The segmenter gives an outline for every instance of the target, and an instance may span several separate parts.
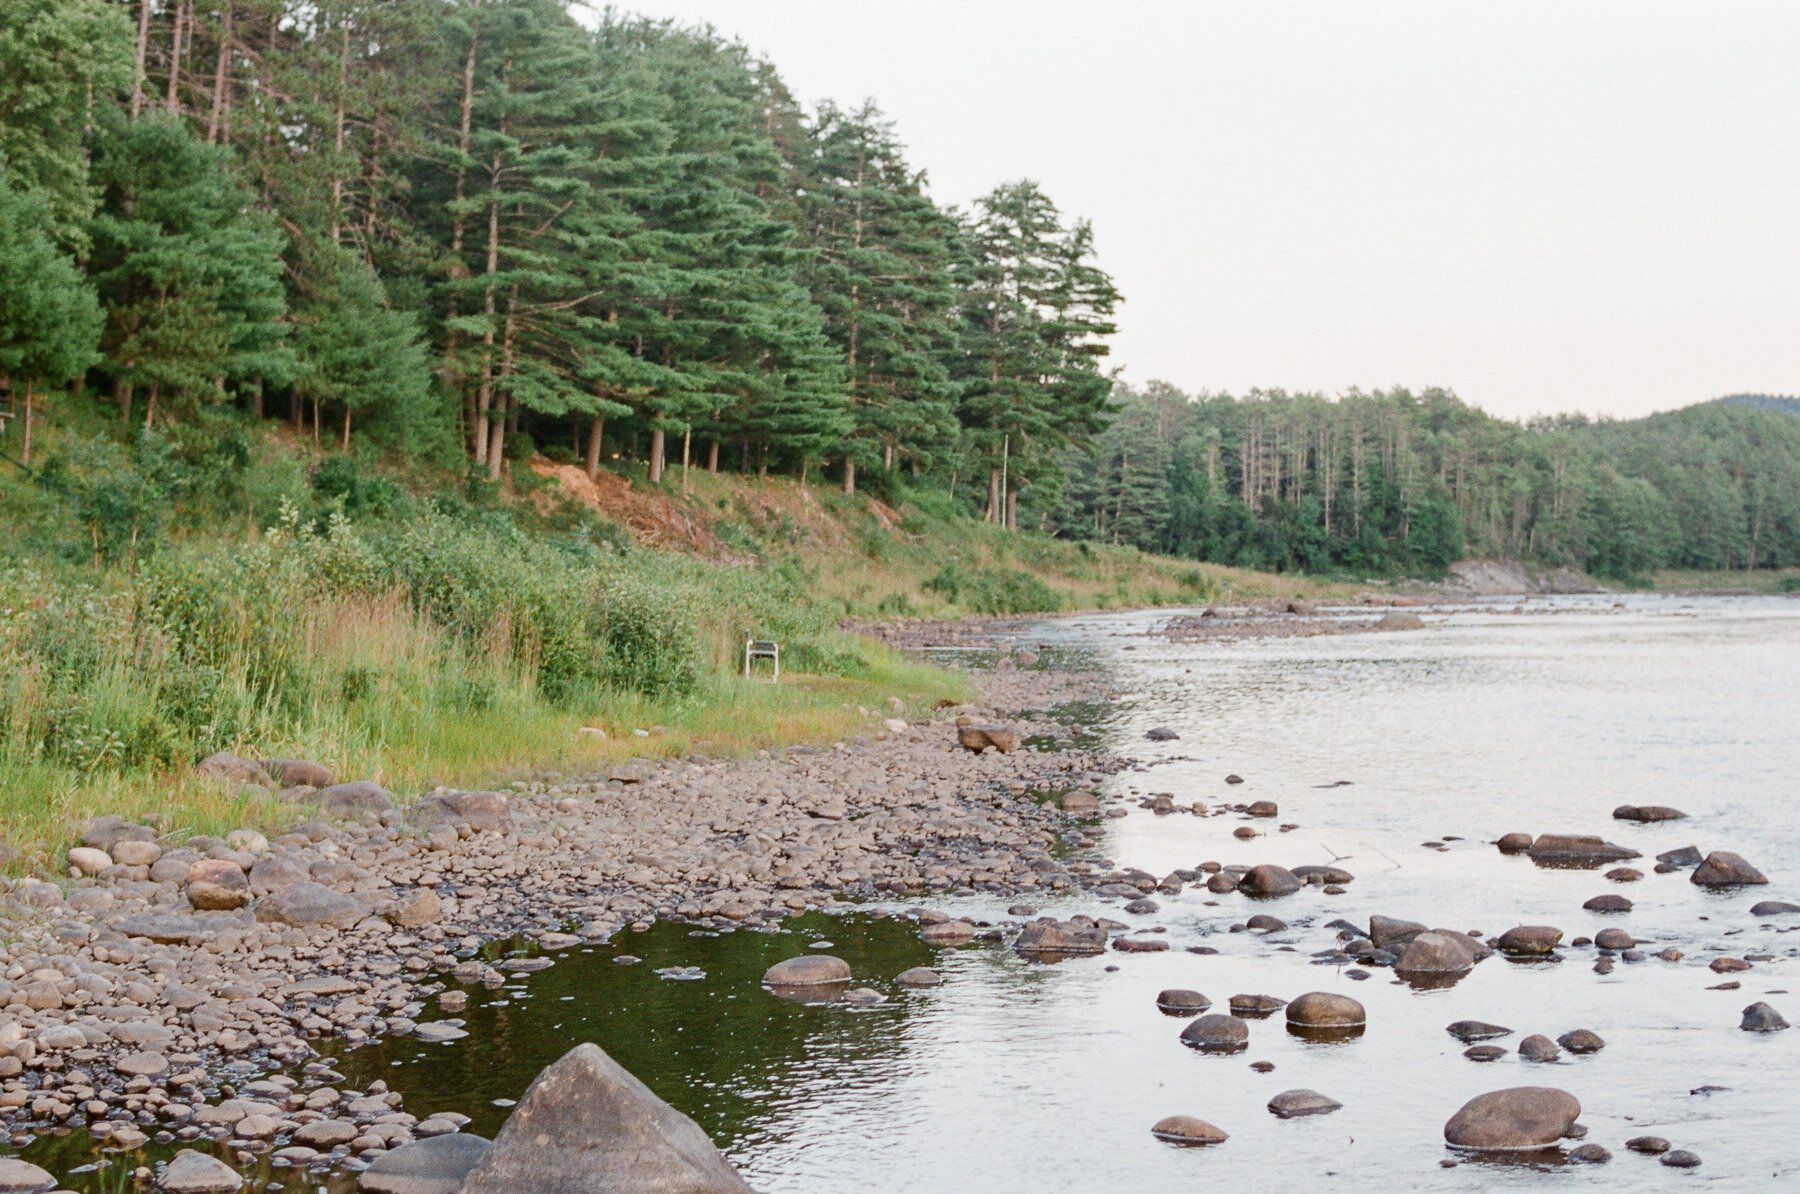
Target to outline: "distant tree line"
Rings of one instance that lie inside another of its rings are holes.
[[[288,420],[299,435],[347,449],[354,440],[465,458],[492,478],[538,448],[596,469],[621,450],[646,464],[652,482],[669,466],[830,472],[846,491],[905,472],[985,495],[985,516],[1012,525],[1022,490],[1052,494],[1064,450],[1100,430],[1110,384],[1100,368],[1118,295],[1095,261],[1091,228],[1064,216],[1033,182],[1005,183],[960,212],[936,205],[890,125],[872,104],[802,110],[770,65],[715,33],[606,11],[589,27],[556,0],[0,0],[0,382],[26,424],[68,387],[108,394],[122,427],[157,428],[231,408]]]
[[[1148,550],[1249,567],[1334,572],[1439,571],[1462,556],[1514,557],[1622,578],[1661,568],[1738,569],[1800,566],[1800,421],[1783,400],[1732,398],[1632,421],[1595,421],[1567,416],[1522,424],[1491,417],[1442,390],[1351,392],[1339,397],[1258,390],[1245,395],[1188,394],[1160,382],[1116,390],[1113,417],[1091,453],[1070,455],[1068,486],[1044,525],[1068,537],[1132,544]]]

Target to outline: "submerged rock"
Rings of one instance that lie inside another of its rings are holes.
[[[1236,1053],[1247,1049],[1249,1032],[1246,1022],[1239,1017],[1225,1014],[1202,1015],[1187,1025],[1180,1035],[1180,1040],[1189,1047],[1205,1053]]]
[[[1562,938],[1562,931],[1551,926],[1517,926],[1502,933],[1495,943],[1496,948],[1505,953],[1518,956],[1542,956],[1552,954]]]
[[[1262,864],[1251,868],[1238,879],[1238,889],[1249,895],[1268,898],[1291,895],[1301,890],[1303,884],[1293,873],[1282,867],[1271,864]]]
[[[1768,880],[1762,873],[1740,856],[1732,852],[1714,851],[1706,856],[1691,875],[1691,882],[1697,885],[1712,887],[1767,884]]]
[[[1202,1146],[1220,1143],[1228,1139],[1228,1134],[1210,1123],[1191,1116],[1173,1115],[1158,1121],[1150,1130],[1154,1136],[1169,1143],[1185,1146]]]
[[[1532,860],[1542,866],[1580,868],[1594,867],[1607,863],[1640,857],[1639,851],[1607,842],[1597,835],[1539,835],[1525,851]]]
[[[1584,1029],[1576,1029],[1562,1035],[1557,1040],[1562,1047],[1572,1053],[1582,1055],[1595,1053],[1604,1048],[1605,1041],[1592,1031]]]
[[[1412,938],[1395,963],[1395,970],[1400,973],[1427,974],[1454,974],[1471,970],[1476,960],[1473,940],[1461,934],[1437,931],[1426,931]]]
[[[1465,1044],[1504,1037],[1512,1034],[1512,1029],[1481,1021],[1463,1020],[1454,1022],[1447,1026],[1446,1031],[1457,1040]]]
[[[1361,1028],[1367,1024],[1366,1010],[1360,1002],[1348,996],[1326,992],[1309,992],[1298,997],[1286,1007],[1288,1026],[1301,1029],[1340,1029]]]
[[[1267,1106],[1271,1113],[1282,1119],[1328,1114],[1343,1107],[1342,1103],[1309,1089],[1295,1089],[1280,1093],[1270,1100]]]
[[[1620,895],[1608,893],[1591,898],[1582,905],[1585,910],[1606,913],[1626,913],[1631,911],[1633,906],[1632,901]]]
[[[1521,1041],[1518,1052],[1523,1059],[1536,1062],[1551,1062],[1559,1059],[1561,1051],[1553,1040],[1541,1034],[1533,1034]]]
[[[768,968],[763,977],[763,983],[768,986],[781,987],[814,986],[849,982],[853,975],[849,963],[834,955],[814,953],[787,959]]]
[[[488,1151],[490,1140],[458,1131],[411,1142],[377,1157],[358,1178],[357,1189],[375,1194],[459,1194],[469,1173]]]
[[[1666,806],[1647,805],[1643,806],[1623,805],[1615,808],[1612,815],[1615,819],[1625,820],[1640,823],[1654,823],[1682,819],[1688,815],[1680,810]]]
[[[1156,1007],[1167,1015],[1195,1015],[1206,1012],[1212,1005],[1212,1001],[1202,993],[1186,989],[1165,989],[1156,996]]]
[[[1499,1090],[1479,1095],[1465,1103],[1445,1125],[1444,1136],[1450,1146],[1463,1149],[1489,1151],[1512,1151],[1538,1149],[1553,1146],[1567,1135],[1581,1113],[1580,1103],[1573,1095],[1555,1088],[1526,1086]]]
[[[751,1190],[694,1121],[665,1103],[594,1044],[584,1042],[538,1074],[487,1151],[469,1173],[460,1194],[608,1194],[624,1190],[653,1194],[750,1194]]]
[[[1054,955],[1093,955],[1105,952],[1107,931],[1084,918],[1072,918],[1067,922],[1045,918],[1026,924],[1014,944],[1014,949],[1020,953]]]
[[[1796,904],[1782,901],[1761,901],[1751,907],[1750,911],[1751,915],[1760,917],[1796,913],[1800,913],[1800,904]]]
[[[1740,1028],[1745,1031],[1761,1033],[1769,1033],[1788,1029],[1790,1025],[1777,1010],[1767,1003],[1759,1001],[1747,1007],[1743,1010]]]
[[[936,971],[927,967],[913,967],[901,972],[894,980],[897,985],[912,988],[926,988],[940,986],[943,980]]]

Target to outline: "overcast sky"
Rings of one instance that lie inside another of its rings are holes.
[[[1065,212],[1094,220],[1101,259],[1126,295],[1113,357],[1133,382],[1161,377],[1186,389],[1448,387],[1491,412],[1516,417],[1567,409],[1629,417],[1737,391],[1800,393],[1800,0],[1513,0],[1463,3],[1458,0],[1109,0],[637,0],[626,8],[718,27],[772,60],[803,102],[877,100],[892,117],[940,202],[964,204],[1002,180],[1036,178]]]

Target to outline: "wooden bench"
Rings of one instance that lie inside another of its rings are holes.
[[[755,639],[749,631],[744,632],[744,675],[747,679],[752,673],[752,663],[754,659],[763,658],[772,661],[773,667],[771,682],[778,682],[780,674],[780,644],[773,640]]]

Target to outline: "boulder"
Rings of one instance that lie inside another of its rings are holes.
[[[1495,843],[1502,853],[1511,854],[1522,853],[1530,849],[1534,841],[1530,834],[1514,832],[1502,835]]]
[[[375,1194],[459,1194],[469,1173],[488,1151],[491,1141],[461,1131],[413,1141],[378,1157],[358,1176],[357,1189]]]
[[[1270,1112],[1282,1119],[1328,1114],[1342,1108],[1343,1104],[1319,1093],[1308,1089],[1292,1089],[1274,1096],[1267,1105]]]
[[[1464,934],[1439,931],[1426,931],[1415,936],[1407,943],[1395,964],[1396,972],[1420,974],[1453,974],[1471,970],[1476,960],[1473,941]]]
[[[995,724],[972,724],[957,727],[959,745],[976,754],[991,748],[1002,754],[1011,753],[1019,748],[1023,737],[1017,729]]]
[[[1456,1039],[1465,1044],[1508,1036],[1514,1030],[1485,1022],[1467,1020],[1452,1022],[1445,1030]]]
[[[787,959],[768,968],[763,978],[764,985],[776,987],[816,986],[849,982],[852,976],[850,965],[841,958],[828,954],[816,953]]]
[[[1153,1136],[1168,1143],[1184,1146],[1202,1146],[1220,1143],[1228,1139],[1228,1134],[1210,1123],[1192,1116],[1174,1115],[1158,1121],[1151,1129]]]
[[[927,967],[912,967],[896,975],[894,981],[899,986],[911,988],[929,988],[941,985],[943,978],[934,970]]]
[[[1366,1010],[1360,1002],[1346,995],[1326,992],[1309,992],[1298,997],[1287,1005],[1286,1014],[1288,1026],[1305,1029],[1342,1029],[1363,1027],[1367,1023]]]
[[[1752,906],[1750,910],[1751,915],[1760,917],[1796,913],[1800,913],[1800,904],[1781,901],[1761,901]]]
[[[1090,816],[1099,812],[1099,799],[1091,792],[1083,790],[1075,790],[1063,794],[1059,801],[1061,809],[1064,813],[1076,816]]]
[[[262,767],[281,787],[308,786],[321,789],[332,786],[336,781],[334,774],[324,766],[314,761],[299,759],[269,759],[262,762]]]
[[[628,1190],[638,1194],[748,1194],[752,1192],[695,1122],[665,1103],[594,1044],[584,1042],[538,1074],[491,1145],[466,1177],[460,1194],[608,1194]]]
[[[1590,898],[1583,905],[1584,910],[1606,913],[1623,913],[1630,912],[1633,906],[1632,901],[1620,895],[1608,893]]]
[[[37,1166],[16,1157],[0,1158],[0,1194],[37,1194],[54,1189],[59,1183],[52,1174]]]
[[[1186,989],[1166,989],[1158,993],[1155,1001],[1158,1009],[1169,1015],[1183,1015],[1192,1016],[1206,1012],[1212,1005],[1212,1001],[1202,993]]]
[[[1378,948],[1386,948],[1391,945],[1405,942],[1427,931],[1427,926],[1421,923],[1378,915],[1372,915],[1369,919],[1369,939]]]
[[[1488,1151],[1518,1151],[1551,1147],[1566,1136],[1581,1113],[1580,1103],[1575,1097],[1559,1089],[1527,1086],[1502,1089],[1474,1097],[1455,1113],[1444,1127],[1445,1142],[1455,1148]]]
[[[1226,1014],[1207,1014],[1199,1017],[1188,1024],[1180,1035],[1180,1041],[1189,1047],[1205,1053],[1236,1053],[1247,1049],[1249,1034],[1247,1023],[1238,1017]]]
[[[1743,1010],[1740,1028],[1745,1031],[1761,1033],[1768,1033],[1788,1029],[1790,1025],[1777,1010],[1767,1003],[1759,1001],[1747,1007]]]
[[[242,1189],[243,1178],[228,1165],[212,1156],[192,1150],[181,1150],[170,1160],[157,1180],[157,1189],[168,1194],[224,1194]]]
[[[352,896],[311,881],[304,881],[280,888],[261,897],[255,904],[255,916],[258,921],[278,923],[296,927],[329,926],[346,928],[363,918],[364,908],[363,903]]]
[[[1636,944],[1635,939],[1627,932],[1621,928],[1608,927],[1595,934],[1594,943],[1598,949],[1616,951],[1634,948]]]
[[[1682,819],[1688,815],[1677,809],[1666,806],[1646,805],[1642,806],[1622,805],[1615,808],[1612,813],[1613,818],[1640,823],[1654,823]]]
[[[1518,1050],[1520,1057],[1527,1061],[1540,1062],[1553,1062],[1559,1058],[1561,1051],[1554,1041],[1542,1034],[1533,1034],[1521,1041]]]
[[[1376,631],[1400,631],[1421,630],[1426,627],[1425,621],[1417,614],[1406,612],[1391,612],[1384,615],[1373,624]]]
[[[1276,801],[1260,800],[1251,803],[1244,808],[1245,814],[1252,817],[1261,818],[1273,818],[1279,815],[1279,809]]]
[[[249,903],[251,895],[248,878],[238,863],[225,859],[203,859],[191,865],[186,880],[186,893],[189,904],[198,911],[227,911],[243,907]]]
[[[127,838],[116,841],[108,851],[114,862],[124,866],[151,866],[159,860],[163,853],[162,847],[155,842],[133,838]]]
[[[1724,851],[1715,851],[1708,854],[1691,875],[1691,882],[1697,885],[1711,887],[1722,887],[1765,884],[1769,881],[1763,874],[1739,855]]]
[[[1702,862],[1702,856],[1696,846],[1686,846],[1661,853],[1656,856],[1657,862],[1675,868],[1696,867]]]
[[[403,928],[415,928],[437,923],[443,916],[442,902],[430,888],[417,888],[388,902],[381,910],[383,917],[396,926]]]
[[[1081,918],[1073,918],[1068,921],[1058,921],[1052,918],[1043,918],[1025,925],[1014,944],[1014,949],[1020,953],[1050,955],[1093,955],[1103,953],[1106,947],[1107,935],[1106,930]]]
[[[1575,1029],[1557,1038],[1557,1043],[1570,1052],[1579,1055],[1594,1054],[1604,1048],[1605,1042],[1594,1031],[1583,1029]]]
[[[1180,736],[1176,731],[1167,727],[1156,727],[1146,732],[1145,739],[1152,741],[1169,741],[1178,740]]]
[[[141,937],[160,944],[198,944],[210,939],[223,927],[243,927],[236,918],[228,916],[205,916],[152,911],[121,917],[113,922],[113,927],[128,937]]]
[[[219,751],[201,760],[194,769],[203,777],[234,784],[266,785],[271,782],[270,776],[260,764],[228,751]]]
[[[442,825],[455,826],[467,825],[475,832],[491,831],[504,832],[513,826],[508,796],[498,792],[480,791],[476,792],[456,792],[432,795],[421,798],[410,810],[408,819],[416,827],[426,830]]]
[[[1562,938],[1562,931],[1551,926],[1517,926],[1502,933],[1495,943],[1495,947],[1504,953],[1517,956],[1543,956],[1552,954]]]
[[[1291,873],[1305,884],[1309,885],[1326,886],[1347,884],[1354,881],[1354,875],[1339,867],[1317,864],[1307,864],[1291,868]]]
[[[372,781],[353,781],[328,786],[307,794],[303,798],[316,804],[329,815],[347,819],[371,819],[392,810],[394,806],[391,792]]]
[[[1298,892],[1303,886],[1301,880],[1285,868],[1270,864],[1262,864],[1251,868],[1238,878],[1238,889],[1248,895],[1265,898],[1283,897]]]
[[[919,937],[922,942],[933,945],[962,945],[972,940],[975,932],[974,926],[966,920],[948,920],[925,925],[920,929]]]
[[[262,894],[307,881],[309,877],[309,870],[292,859],[275,854],[268,854],[256,860],[249,872],[249,882],[253,893]]]
[[[91,847],[78,846],[70,849],[67,855],[67,861],[71,869],[83,876],[91,877],[96,876],[114,865],[114,860],[107,851]]]
[[[1525,851],[1532,860],[1541,866],[1575,868],[1591,868],[1607,863],[1640,857],[1640,852],[1607,842],[1597,836],[1575,835],[1539,835]]]

